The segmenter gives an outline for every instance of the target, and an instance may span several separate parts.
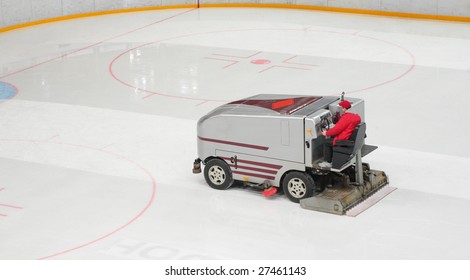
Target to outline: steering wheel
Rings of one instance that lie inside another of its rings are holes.
[[[321,130],[325,129],[328,129],[330,126],[330,122],[328,118],[326,117],[324,117],[321,119],[320,126],[323,129]]]

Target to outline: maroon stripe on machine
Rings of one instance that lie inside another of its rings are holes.
[[[249,170],[264,173],[273,174],[277,174],[278,171],[274,170],[258,168],[245,166],[239,165],[237,165],[237,169]],[[235,164],[229,164],[230,167],[235,168]]]
[[[227,141],[223,140],[208,138],[206,138],[198,136],[199,139],[203,141],[211,142],[229,145],[237,146],[254,149],[262,150],[266,151],[270,148],[268,147],[255,145],[243,143]]]
[[[242,160],[238,159],[238,162],[243,163],[245,163],[260,166],[274,169],[278,170],[282,168],[282,166],[280,165],[271,164],[259,162],[244,160]]]
[[[232,173],[236,174],[249,176],[261,178],[270,180],[274,180],[275,178],[275,177],[267,175],[258,174],[246,172],[234,171],[232,169]]]
[[[246,160],[238,159],[237,157],[237,162],[240,163],[244,163],[253,165],[263,167],[274,169],[278,170],[282,168],[284,166],[279,165],[271,164],[260,162]],[[227,161],[227,162],[231,162],[231,158],[223,157],[221,158]]]

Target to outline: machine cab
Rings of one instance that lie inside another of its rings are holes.
[[[307,115],[304,120],[304,125],[305,129],[304,133],[305,145],[305,163],[307,167],[313,167],[323,160],[323,147],[325,142],[325,138],[321,133],[323,129],[328,129],[332,128],[341,116],[341,110],[338,104],[342,100],[336,99],[322,108],[314,111]],[[364,121],[364,104],[363,100],[352,98],[347,99],[351,100],[352,106],[349,111],[360,115],[362,120]]]
[[[322,129],[329,129],[333,124],[333,115],[330,110],[326,109],[321,109],[307,116],[304,120],[305,124],[304,123],[305,129],[304,133],[305,141],[305,162],[307,167],[312,167],[316,163],[320,162],[323,158],[323,146],[325,142],[325,138],[322,134]]]

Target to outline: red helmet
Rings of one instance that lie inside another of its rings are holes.
[[[339,105],[340,106],[344,108],[344,109],[348,109],[351,108],[351,103],[349,101],[345,100],[344,100],[340,102]]]

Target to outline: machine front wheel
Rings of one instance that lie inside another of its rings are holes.
[[[300,200],[306,198],[310,197],[314,194],[315,184],[313,178],[309,174],[302,172],[295,171],[287,174],[283,180],[282,183],[283,190],[288,199],[298,204]]]
[[[212,188],[220,190],[224,190],[230,187],[233,183],[233,178],[232,173],[230,168],[226,162],[220,159],[211,159],[206,165],[204,169],[204,176],[207,183]]]

